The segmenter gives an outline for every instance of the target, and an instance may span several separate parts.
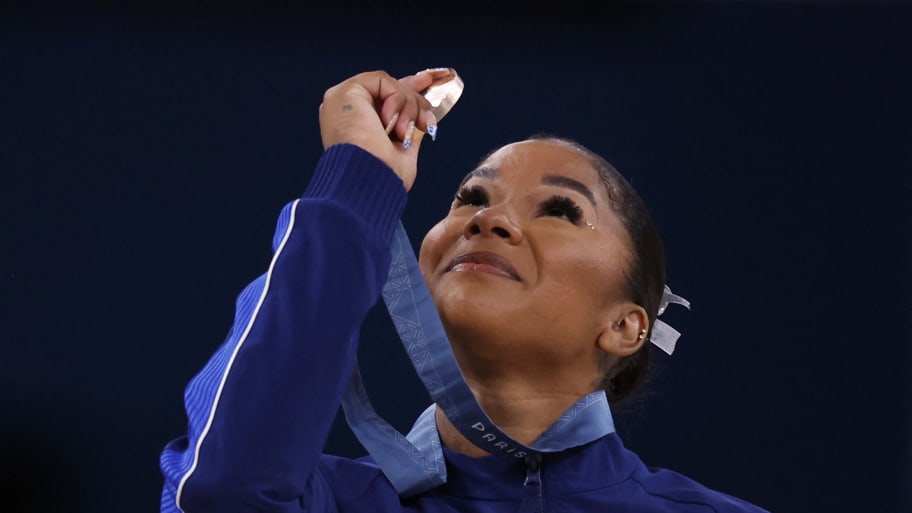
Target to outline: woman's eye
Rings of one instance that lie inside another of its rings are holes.
[[[466,206],[483,207],[487,205],[488,201],[488,197],[486,191],[480,187],[476,186],[474,187],[464,187],[460,188],[455,197],[454,203],[454,207]]]
[[[547,216],[557,217],[565,219],[575,224],[582,218],[583,213],[581,208],[572,200],[566,197],[560,196],[554,196],[543,203],[541,207],[540,215]]]

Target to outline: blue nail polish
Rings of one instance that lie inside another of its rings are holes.
[[[436,125],[428,125],[427,128],[427,133],[432,139],[435,142],[436,138],[438,130]]]

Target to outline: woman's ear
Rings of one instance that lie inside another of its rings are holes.
[[[644,308],[634,303],[627,302],[614,310],[613,315],[606,316],[606,324],[597,340],[598,347],[607,353],[617,357],[622,357],[636,352],[646,340],[646,336],[649,331],[649,318]]]

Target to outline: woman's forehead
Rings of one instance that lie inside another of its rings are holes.
[[[505,176],[517,177],[564,176],[585,183],[593,188],[601,181],[588,156],[572,146],[561,141],[543,140],[528,140],[503,146],[490,155],[474,170],[465,177],[464,182],[475,176],[492,179],[496,179]]]

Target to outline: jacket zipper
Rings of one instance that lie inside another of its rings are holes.
[[[533,454],[525,457],[526,471],[526,476],[523,485],[523,491],[521,504],[519,509],[519,513],[544,513],[543,488],[541,478],[541,454]]]

